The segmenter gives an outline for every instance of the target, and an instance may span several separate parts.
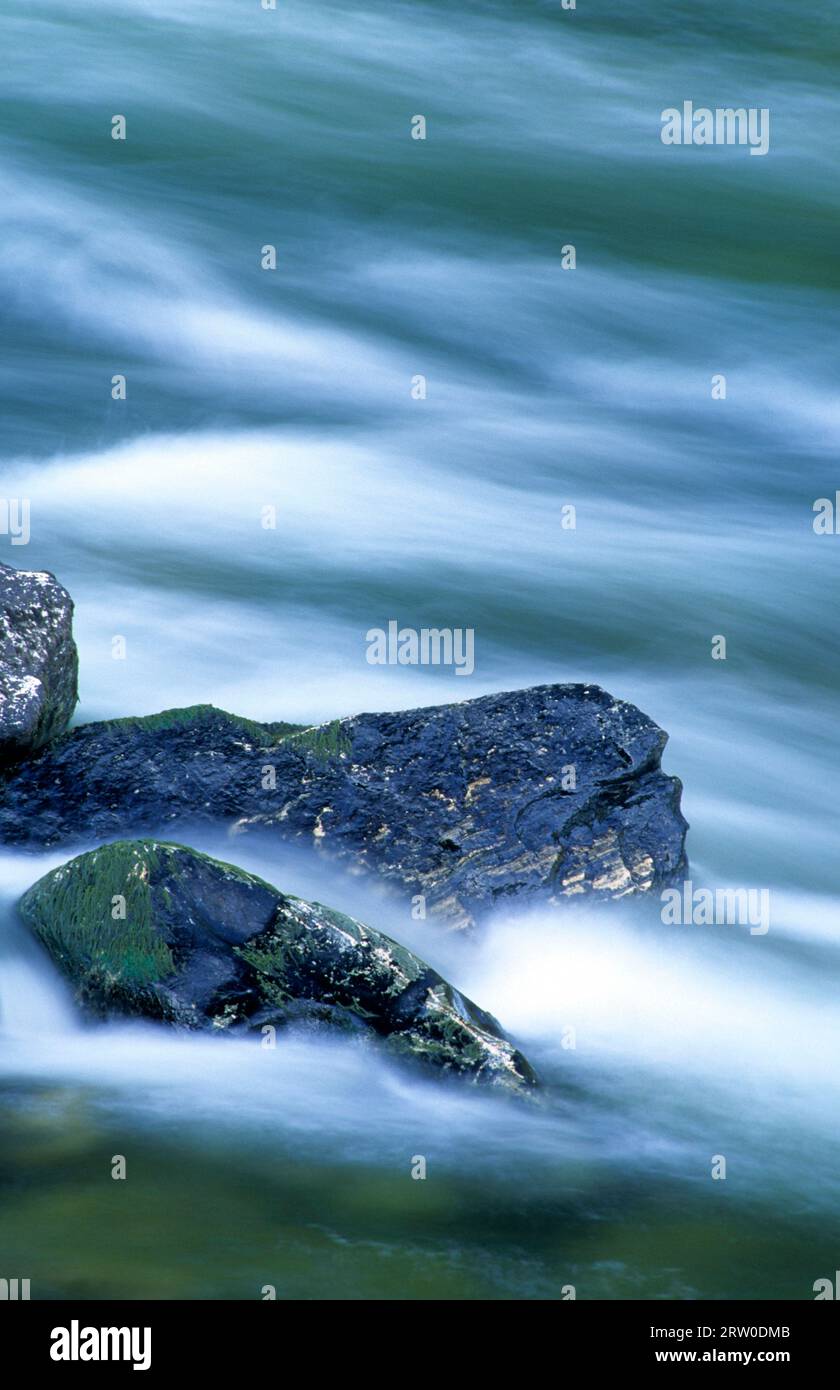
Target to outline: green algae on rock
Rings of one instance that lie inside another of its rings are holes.
[[[243,1030],[300,1024],[372,1033],[392,1054],[517,1092],[525,1092],[536,1082],[533,1071],[491,1015],[477,1007],[416,955],[387,936],[335,910],[281,893],[258,877],[181,845],[151,839],[111,843],[81,855],[42,877],[20,900],[20,914],[73,986],[79,1006],[95,1019],[117,1016],[147,1017],[194,1029]]]
[[[155,928],[149,874],[150,854],[139,853],[131,843],[121,842],[82,856],[51,872],[29,890],[21,904],[22,915],[67,977],[73,981],[80,1002],[94,1011],[121,1011],[156,1014],[154,986],[174,973],[175,965],[171,949]]]
[[[299,737],[312,732],[307,726],[283,722],[263,723],[219,709],[211,704],[197,704],[192,706],[172,708],[146,716],[122,716],[103,721],[99,727],[113,734],[137,734],[179,731],[193,727],[205,727],[210,723],[223,724],[231,731],[267,747],[294,735]]]

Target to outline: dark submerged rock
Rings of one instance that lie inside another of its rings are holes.
[[[73,602],[63,588],[50,573],[20,571],[0,563],[0,765],[23,758],[65,730],[77,703],[78,657],[72,634]]]
[[[428,911],[463,927],[508,898],[559,903],[637,897],[682,880],[686,871],[680,782],[659,768],[667,734],[638,709],[591,685],[548,685],[459,703],[395,713],[363,714],[306,730],[285,724],[260,724],[205,706],[82,726],[0,780],[0,842],[45,846],[210,821],[243,831],[259,828],[377,877],[404,894],[425,896]]]
[[[530,1066],[505,1036],[494,1018],[468,1000],[417,956],[385,935],[325,906],[286,895],[251,874],[183,846],[148,840],[115,842],[82,855],[44,876],[20,900],[20,915],[73,985],[78,1004],[92,1017],[141,1016],[199,1030],[307,1023],[347,1031],[364,1029],[377,1035],[390,1052],[449,1072],[523,1093],[536,1081]]]

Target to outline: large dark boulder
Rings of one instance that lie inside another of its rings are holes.
[[[506,899],[564,902],[637,897],[682,880],[686,871],[680,782],[660,770],[660,757],[668,737],[649,717],[594,685],[549,685],[447,705],[395,713],[364,714],[311,729],[253,723],[206,706],[80,727],[0,781],[0,842],[45,846],[212,821],[242,830],[261,829],[383,880],[400,893],[424,896],[427,910],[463,927]]]
[[[78,658],[72,634],[73,602],[63,588],[50,573],[19,571],[0,563],[0,765],[24,757],[66,729],[77,702]]]
[[[194,1029],[256,1029],[302,1022],[369,1030],[397,1055],[514,1091],[527,1091],[535,1079],[527,1062],[509,1042],[494,1019],[463,996],[417,956],[388,937],[334,910],[283,894],[257,877],[182,846],[149,840],[114,842],[77,857],[39,880],[21,899],[20,914],[73,986],[78,1003],[93,1017],[143,1016]]]

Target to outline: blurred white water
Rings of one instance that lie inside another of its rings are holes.
[[[79,1028],[79,1020],[69,992],[52,962],[24,928],[16,912],[16,900],[39,876],[66,860],[66,855],[56,854],[34,857],[2,852],[0,858],[0,1051],[4,1051],[10,1039],[24,1040],[36,1050],[54,1057],[60,1048],[59,1037]]]

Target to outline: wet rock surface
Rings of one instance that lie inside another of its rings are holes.
[[[20,915],[71,984],[79,1006],[92,1018],[144,1017],[191,1029],[229,1031],[300,1025],[375,1035],[390,1053],[431,1068],[524,1094],[536,1083],[532,1070],[492,1017],[470,1001],[417,956],[387,936],[335,910],[283,894],[259,878],[183,846],[147,839],[111,843],[75,858],[38,881],[20,900]]]
[[[21,571],[0,563],[0,765],[23,758],[66,729],[77,702],[78,657],[72,634],[73,603],[64,589],[50,573]]]
[[[548,685],[459,703],[394,713],[364,714],[310,729],[244,720],[207,706],[81,726],[0,779],[0,841],[36,847],[206,822],[220,823],[239,831],[262,830],[380,879],[405,896],[423,895],[428,912],[463,927],[506,900],[564,903],[641,896],[683,879],[686,869],[680,782],[659,768],[667,734],[642,712],[593,685]]]

